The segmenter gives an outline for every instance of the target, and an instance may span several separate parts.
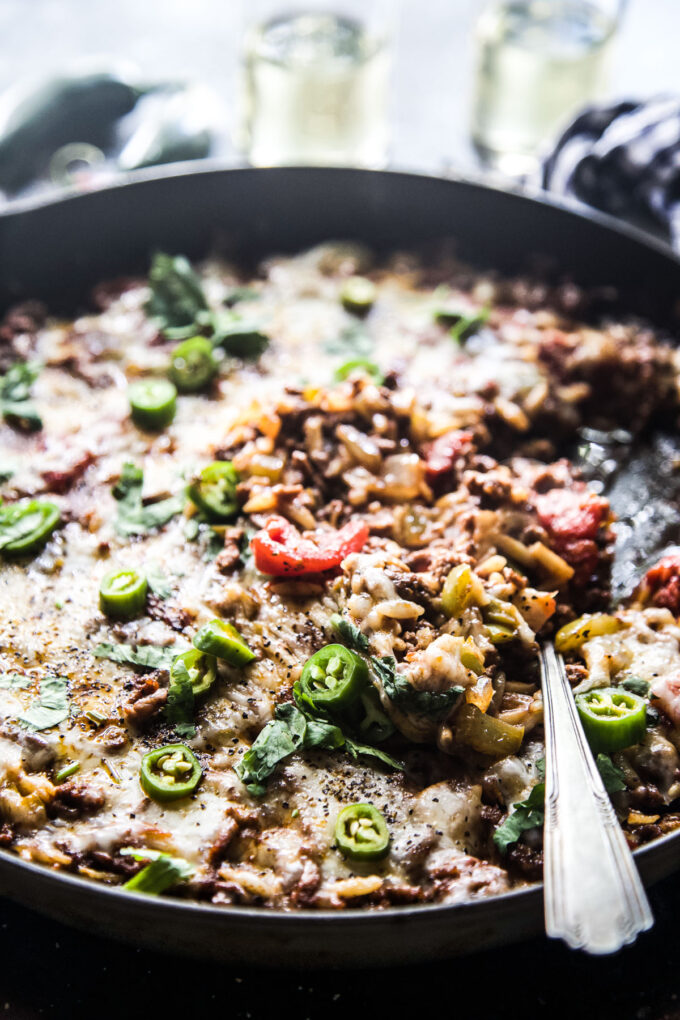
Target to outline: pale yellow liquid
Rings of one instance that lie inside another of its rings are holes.
[[[557,139],[559,132],[579,109],[601,96],[606,76],[606,59],[616,23],[589,3],[576,0],[536,0],[532,2],[501,3],[490,8],[480,20],[478,31],[479,60],[473,111],[473,141],[484,159],[511,173],[529,172],[535,165],[542,147]]]
[[[245,114],[246,143],[250,161],[255,165],[333,164],[377,167],[385,164],[388,143],[387,102],[389,59],[385,41],[371,36],[358,21],[327,14],[310,13],[279,17],[256,29],[251,36],[245,56],[246,109]]]

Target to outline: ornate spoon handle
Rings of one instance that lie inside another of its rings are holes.
[[[633,859],[583,733],[562,660],[551,645],[544,645],[541,654],[546,753],[546,783],[544,845],[544,904],[546,933],[551,937],[560,937],[572,948],[580,948],[592,954],[611,953],[632,942],[640,932],[653,926],[653,916]]]

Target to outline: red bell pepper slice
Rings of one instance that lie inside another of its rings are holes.
[[[360,551],[369,536],[369,528],[365,522],[357,519],[351,521],[336,531],[317,530],[313,538],[304,537],[288,520],[279,516],[272,516],[267,521],[264,528],[257,532],[250,541],[257,567],[262,573],[274,576],[298,576],[323,572],[339,566],[350,553]]]

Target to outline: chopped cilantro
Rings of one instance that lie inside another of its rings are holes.
[[[609,794],[626,790],[626,785],[624,779],[624,774],[612,761],[610,756],[601,752],[596,758],[596,764],[606,790]]]
[[[166,523],[174,516],[182,512],[186,503],[186,499],[183,491],[166,499],[146,505],[142,503],[143,470],[130,462],[125,462],[119,480],[114,486],[112,492],[118,504],[118,512],[115,526],[118,533],[124,536],[143,534]]]
[[[648,698],[650,694],[650,683],[639,676],[629,676],[621,681],[620,686],[634,694],[644,698]]]
[[[93,651],[94,657],[105,658],[111,661],[135,665],[151,669],[160,669],[169,670],[175,657],[185,651],[187,647],[143,645],[100,643]]]
[[[541,782],[535,785],[526,800],[513,805],[514,811],[497,827],[493,837],[493,842],[501,853],[505,853],[510,845],[517,842],[522,833],[528,830],[542,826],[544,821],[544,810],[545,784]]]
[[[152,591],[162,599],[167,599],[172,593],[172,587],[167,578],[157,563],[151,563],[145,568],[145,573],[148,584]]]
[[[333,614],[330,618],[329,623],[336,634],[348,647],[360,652],[368,652],[369,644],[368,638],[362,633],[358,627],[339,614]]]
[[[41,730],[52,728],[65,720],[69,715],[68,692],[68,681],[65,677],[51,676],[41,681],[39,697],[32,703],[24,714],[19,716],[19,720],[31,728]]]
[[[29,431],[34,431],[42,428],[42,421],[34,406],[30,402],[31,388],[39,372],[39,366],[33,362],[20,362],[13,365],[4,376],[0,377],[0,411],[7,421]]]
[[[447,713],[463,692],[461,686],[454,686],[445,691],[437,692],[418,690],[403,676],[397,672],[395,659],[391,657],[376,658],[372,656],[370,660],[373,669],[380,680],[387,695],[400,710],[420,715],[436,717]]]
[[[166,718],[173,726],[178,736],[186,738],[195,736],[196,730],[194,722],[195,699],[189,673],[183,661],[179,660],[173,664],[171,680],[164,712]]]

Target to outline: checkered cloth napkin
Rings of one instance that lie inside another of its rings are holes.
[[[546,190],[575,198],[599,209],[643,225],[653,223],[667,231],[676,250],[680,250],[680,98],[659,97],[645,102],[625,101],[616,105],[592,107],[585,110],[573,121],[543,165],[541,183]]]

